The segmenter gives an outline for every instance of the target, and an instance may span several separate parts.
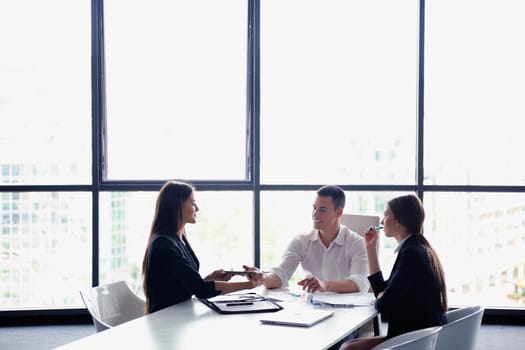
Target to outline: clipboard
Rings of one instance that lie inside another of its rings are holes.
[[[221,295],[207,299],[199,298],[200,301],[215,311],[222,314],[260,313],[275,312],[283,309],[283,307],[273,301],[255,293],[244,293],[240,294],[229,294]]]

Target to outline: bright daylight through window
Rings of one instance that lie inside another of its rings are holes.
[[[424,232],[438,253],[444,266],[451,307],[475,302],[494,309],[525,309],[525,163],[521,161],[525,86],[525,51],[520,43],[525,34],[520,5],[516,0],[452,0],[426,1],[424,31],[420,32],[420,0],[355,2],[345,0],[125,1],[28,0],[0,2],[0,33],[11,33],[0,37],[0,232],[0,311],[82,308],[78,289],[124,279],[141,295],[141,265],[160,183],[168,179],[181,179],[196,184],[197,224],[186,227],[204,275],[218,268],[235,268],[256,263],[265,270],[276,265],[290,238],[312,226],[311,213],[317,187],[332,183],[345,187],[347,199],[346,213],[382,215],[388,199],[404,193],[419,193],[427,210]],[[382,236],[380,256],[384,268],[392,265],[396,241]]]

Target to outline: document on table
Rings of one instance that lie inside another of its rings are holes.
[[[347,307],[368,306],[373,305],[375,301],[375,296],[371,293],[314,293],[312,296],[312,303],[321,305],[336,307]]]

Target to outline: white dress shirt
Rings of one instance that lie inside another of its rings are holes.
[[[411,236],[411,234],[409,235],[402,240],[395,249],[394,252],[395,253],[397,254],[406,240]]]
[[[368,275],[368,260],[363,237],[341,224],[338,234],[327,248],[320,239],[318,229],[313,229],[306,233],[296,236],[289,244],[282,257],[280,265],[270,270],[282,280],[283,287],[289,285],[287,284],[300,262],[306,275],[314,276],[324,281],[328,281],[348,279],[352,280],[358,287],[360,292],[366,292],[369,288],[369,282],[366,276]]]

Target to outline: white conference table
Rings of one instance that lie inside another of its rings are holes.
[[[261,313],[237,314],[219,314],[195,298],[187,301],[78,340],[58,348],[62,350],[93,349],[103,349],[123,346],[135,349],[175,349],[179,350],[216,348],[221,349],[254,349],[289,348],[305,350],[310,349],[314,350],[325,349],[336,343],[347,335],[373,320],[374,330],[378,335],[378,315],[373,305],[347,308],[329,308],[336,312],[333,316],[308,328],[287,326],[260,324]],[[279,304],[285,307],[302,307],[309,308],[316,307],[297,298],[297,300],[286,300]],[[283,295],[284,291],[272,292],[265,290],[262,295],[277,298]]]

